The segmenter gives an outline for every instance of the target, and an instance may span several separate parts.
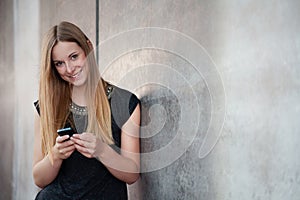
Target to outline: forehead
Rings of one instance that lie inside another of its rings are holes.
[[[77,43],[73,42],[62,42],[60,41],[53,47],[51,55],[53,61],[54,60],[62,60],[68,58],[72,53],[77,52],[77,53],[83,51],[79,45]]]

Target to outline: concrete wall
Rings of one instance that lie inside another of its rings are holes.
[[[57,24],[62,21],[69,21],[79,26],[90,38],[94,45],[96,34],[95,30],[96,28],[96,1],[92,0],[85,1],[79,0],[55,0],[51,1],[45,0],[40,1],[40,17],[41,21],[40,26],[40,30],[42,35],[52,27],[52,26]]]
[[[34,110],[33,103],[38,97],[39,62],[40,56],[40,44],[42,37],[49,28],[60,21],[64,20],[68,20],[78,24],[91,36],[92,42],[95,37],[95,33],[91,34],[95,28],[95,22],[91,19],[95,19],[95,12],[89,12],[95,10],[95,2],[84,3],[80,1],[30,1],[32,0],[24,1],[14,0],[14,19],[13,23],[14,27],[14,52],[13,56],[14,60],[14,72],[15,88],[13,92],[15,96],[14,108],[15,110],[12,120],[15,129],[14,140],[13,173],[12,184],[12,199],[33,199],[38,191],[38,188],[34,185],[32,175],[33,133],[33,116]],[[81,6],[80,12],[73,12]],[[75,20],[76,17],[82,20]],[[89,20],[91,23],[84,23]]]
[[[276,199],[297,199],[300,195],[300,162],[298,154],[299,132],[300,93],[299,89],[300,39],[298,35],[300,27],[300,4],[297,0],[281,1],[277,0],[263,1],[256,0],[248,1],[181,1],[177,0],[131,1],[99,1],[99,21],[96,25],[96,1],[64,0],[49,1],[15,0],[2,0],[0,4],[1,43],[0,48],[1,55],[0,64],[2,74],[0,79],[1,103],[0,165],[1,187],[0,199],[33,199],[37,190],[32,181],[31,169],[33,132],[32,103],[37,97],[37,87],[40,41],[42,35],[53,25],[62,20],[72,21],[80,26],[91,38],[94,44],[99,48],[100,68],[104,78],[119,86],[135,92],[142,99],[142,176],[137,183],[129,187],[130,199]],[[99,27],[99,43],[96,44],[96,26]]]
[[[13,56],[14,64],[14,81],[15,87],[13,91],[15,96],[14,107],[15,110],[13,118],[14,138],[13,166],[13,188],[12,199],[33,199],[34,196],[37,190],[33,182],[32,173],[33,138],[33,110],[34,112],[33,102],[36,98],[37,94],[38,83],[39,51],[39,39],[40,35],[39,28],[39,0],[14,0],[13,3],[14,7],[13,12],[14,18],[13,22],[14,26],[14,33],[6,33],[6,35],[11,34],[14,38],[14,52]]]
[[[130,5],[123,1],[100,1],[100,9],[100,59],[101,66],[105,77],[115,83],[136,92],[142,99],[143,105],[142,152],[144,174],[140,181],[140,187],[135,186],[131,188],[133,197],[140,190],[139,198],[150,199],[298,199],[300,194],[299,159],[297,152],[299,140],[299,103],[300,98],[299,87],[300,39],[298,35],[300,26],[299,1],[281,1],[276,0],[264,1],[253,0],[249,1],[178,1],[130,1]],[[226,119],[220,136],[219,129],[223,125],[221,118],[226,112]],[[183,150],[183,154],[179,159],[175,159]]]
[[[12,193],[12,176],[13,172],[12,168],[13,164],[12,157],[13,159],[13,152],[14,118],[14,101],[15,97],[14,92],[15,87],[14,80],[14,70],[13,53],[14,39],[12,34],[14,29],[13,24],[13,1],[0,1],[0,25],[1,29],[0,42],[0,68],[1,72],[0,81],[0,106],[1,104],[0,121],[1,132],[0,141],[0,176],[2,177],[0,180],[0,186],[1,190],[0,195],[0,199],[11,199]]]

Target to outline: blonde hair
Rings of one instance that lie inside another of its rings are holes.
[[[41,55],[40,83],[39,86],[39,96],[41,135],[42,142],[41,144],[43,155],[48,154],[55,143],[57,135],[56,131],[64,126],[70,113],[69,108],[71,101],[71,94],[72,86],[61,78],[53,64],[51,56],[52,50],[58,41],[65,42],[76,42],[83,50],[86,56],[89,74],[87,80],[87,88],[86,95],[87,99],[88,119],[87,132],[91,132],[108,144],[114,144],[111,129],[111,112],[105,89],[107,83],[101,78],[99,70],[97,66],[93,48],[87,36],[74,24],[67,22],[62,22],[58,25],[56,25],[50,29],[44,38]]]

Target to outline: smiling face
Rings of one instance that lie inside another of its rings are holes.
[[[85,86],[87,80],[88,72],[88,67],[86,64],[86,56],[84,52],[80,46],[77,43],[73,42],[60,42],[60,41],[53,47],[51,56],[55,67],[61,78],[66,81],[70,83],[75,87],[78,87]]]

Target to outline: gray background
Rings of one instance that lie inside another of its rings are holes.
[[[45,0],[0,0],[0,65],[1,69],[0,84],[0,124],[1,128],[0,143],[0,199],[33,199],[38,189],[34,186],[32,178],[33,110],[32,102],[38,97],[38,74],[41,36],[52,26],[62,20],[66,20],[76,23],[91,39],[94,45],[99,47],[100,69],[104,78],[137,94],[142,101],[142,167],[143,173],[138,182],[129,187],[130,199],[137,199],[273,199],[298,199],[300,195],[300,163],[298,151],[299,142],[300,96],[299,68],[300,60],[300,39],[299,35],[300,19],[300,2],[296,0],[281,1],[277,0],[261,1],[257,0],[199,1],[159,0],[149,1],[99,1],[99,21],[96,23],[96,1],[60,0],[49,1]],[[99,44],[96,44],[96,26],[99,27]]]

